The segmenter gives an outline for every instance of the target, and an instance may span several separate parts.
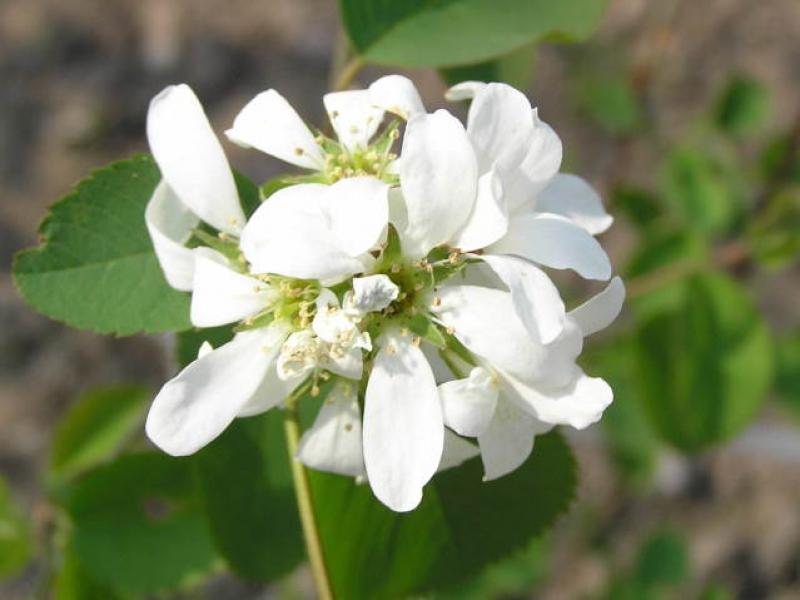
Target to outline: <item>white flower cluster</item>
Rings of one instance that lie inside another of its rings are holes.
[[[392,74],[364,89],[327,94],[323,101],[337,139],[312,132],[282,96],[272,89],[260,94],[244,107],[226,134],[235,144],[260,150],[308,171],[265,199],[247,220],[229,164],[196,96],[186,84],[166,88],[150,104],[147,127],[150,146],[163,178],[146,210],[146,223],[166,278],[174,288],[191,292],[191,321],[197,328],[234,324],[233,340],[213,350],[205,344],[197,359],[164,386],[155,399],[146,424],[148,436],[170,455],[189,455],[209,443],[237,417],[258,414],[293,398],[324,397],[315,422],[302,437],[297,458],[310,467],[365,479],[379,500],[396,511],[409,511],[419,504],[424,486],[436,472],[480,454],[487,481],[519,468],[532,451],[535,436],[561,424],[583,429],[600,418],[613,393],[603,379],[588,377],[576,363],[585,337],[609,325],[620,311],[625,291],[595,237],[612,223],[595,191],[578,176],[560,173],[562,142],[520,92],[505,84],[466,82],[448,90],[449,100],[472,99],[466,127],[446,110],[427,113],[411,80]],[[605,290],[569,312],[544,268],[572,270],[588,280],[611,280]]]

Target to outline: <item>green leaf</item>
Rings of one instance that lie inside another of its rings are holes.
[[[408,320],[408,326],[410,330],[435,346],[440,349],[444,349],[447,345],[446,339],[436,324],[435,324],[428,318],[420,313]]]
[[[662,175],[665,198],[683,224],[687,227],[706,234],[723,232],[730,227],[741,207],[737,197],[728,184],[728,178],[724,172],[722,166],[698,149],[685,147],[673,149],[668,156]]]
[[[643,240],[625,269],[626,280],[632,286],[639,285],[650,278],[656,277],[662,280],[663,284],[651,286],[631,301],[639,317],[677,307],[684,301],[686,290],[686,275],[702,267],[708,260],[708,247],[702,238],[690,232],[675,232],[656,229]]]
[[[121,594],[98,582],[82,567],[70,543],[63,556],[62,561],[54,582],[54,597],[60,600],[128,600],[135,597],[128,594]]]
[[[95,580],[120,592],[135,594],[153,594],[197,582],[211,569],[216,560],[213,543],[198,500],[189,460],[175,459],[156,452],[124,456],[107,465],[98,468],[76,482],[61,499],[72,521],[74,550],[80,563]]]
[[[451,587],[478,573],[484,567],[523,548],[546,529],[568,506],[573,496],[576,480],[574,460],[563,438],[556,431],[537,438],[533,456],[515,472],[493,482],[481,482],[482,466],[476,458],[458,468],[438,474],[426,488],[421,505],[411,513],[395,513],[378,503],[367,485],[356,485],[352,479],[311,471],[311,483],[324,550],[336,595],[350,600],[394,598],[424,591]]]
[[[160,177],[157,167],[150,157],[138,156],[111,165],[95,172],[76,186],[75,190],[53,205],[39,229],[43,245],[17,253],[14,265],[15,281],[25,299],[43,314],[77,328],[108,334],[127,335],[140,332],[157,332],[189,328],[189,295],[171,289],[163,276],[144,223],[145,207]]]
[[[583,359],[590,366],[589,371],[607,381],[614,391],[614,401],[604,413],[601,424],[612,455],[623,478],[635,485],[644,485],[648,483],[654,470],[659,448],[656,436],[643,409],[637,394],[634,369],[635,361],[635,352],[632,339],[612,339],[608,344],[601,346],[590,346]]]
[[[770,98],[769,91],[764,84],[753,78],[744,76],[737,76],[729,84],[721,96],[716,109],[715,120],[718,126],[725,131],[735,134],[746,134],[756,131],[764,126],[768,120],[770,112]]]
[[[58,424],[54,436],[50,460],[50,475],[57,478],[69,478],[111,458],[132,435],[141,429],[151,396],[146,387],[134,385],[126,385],[93,390],[85,394],[74,403]]]
[[[770,268],[784,268],[796,263],[800,257],[800,185],[794,185],[780,191],[770,198],[766,208],[751,225],[747,234],[748,242],[756,259],[763,265]]]
[[[452,591],[436,596],[437,598],[457,600],[485,600],[489,598],[506,598],[529,597],[532,589],[546,578],[548,571],[548,558],[552,549],[547,536],[536,539],[523,551],[497,563],[491,565],[475,579],[457,587]]]
[[[770,340],[765,323],[744,291],[733,281],[719,274],[695,275],[688,280],[682,302],[669,310],[653,313],[640,321],[636,335],[637,375],[644,405],[654,426],[664,440],[682,450],[696,451],[731,438],[749,423],[764,400],[771,381],[773,365]]]
[[[624,185],[614,188],[610,199],[614,209],[624,213],[631,222],[643,228],[650,226],[662,215],[663,211],[658,198],[653,194],[643,189]]]
[[[666,585],[677,585],[686,581],[689,576],[689,559],[686,543],[678,534],[670,532],[661,532],[651,536],[641,548],[634,576],[641,587],[647,590]]]
[[[641,126],[643,119],[638,99],[629,79],[622,74],[609,75],[607,72],[599,74],[593,70],[592,75],[582,78],[577,86],[577,104],[580,110],[601,127],[613,135],[626,135],[635,133]]]
[[[217,348],[231,340],[233,336],[233,331],[231,326],[226,325],[212,328],[194,329],[178,333],[176,337],[176,356],[179,366],[184,367],[196,359],[198,354],[199,349],[203,342],[208,341],[213,348]]]
[[[357,53],[367,62],[396,66],[450,66],[477,63],[497,57],[542,39],[555,38],[584,38],[595,29],[606,3],[601,0],[563,0],[556,2],[545,0],[407,0],[340,0],[339,5],[344,26]]]
[[[13,499],[10,491],[4,479],[0,478],[0,579],[11,577],[19,573],[27,564],[31,557],[33,546],[32,530],[28,521]]]
[[[248,581],[271,581],[287,573],[303,560],[304,550],[285,442],[281,411],[274,409],[261,416],[237,420],[218,438],[193,458],[210,527],[218,550],[235,572]]]
[[[800,332],[796,331],[794,333],[776,341],[775,353],[776,357],[776,390],[778,397],[786,407],[793,411],[796,416],[800,417]]]
[[[449,86],[465,81],[503,82],[523,91],[529,87],[533,78],[535,51],[533,46],[525,46],[510,53],[490,61],[457,67],[444,68],[440,70],[440,74],[445,83]]]
[[[240,172],[233,170],[234,178],[242,208],[248,219],[252,215],[261,203],[259,188],[254,182]]]

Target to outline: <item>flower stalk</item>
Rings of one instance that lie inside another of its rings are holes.
[[[325,560],[321,541],[314,512],[311,490],[306,469],[296,458],[300,436],[299,419],[296,404],[299,394],[293,394],[287,400],[284,420],[288,454],[304,539],[318,598],[322,600],[335,600]]]

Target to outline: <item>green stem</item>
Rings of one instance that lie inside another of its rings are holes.
[[[285,421],[285,429],[289,458],[301,522],[311,569],[319,600],[335,600],[325,560],[313,507],[312,496],[307,473],[305,467],[295,457],[297,452],[300,436],[299,420],[296,405],[298,395],[294,395],[286,400]]]
[[[358,56],[354,56],[343,67],[336,77],[333,87],[333,91],[342,91],[347,89],[364,66],[363,61]]]

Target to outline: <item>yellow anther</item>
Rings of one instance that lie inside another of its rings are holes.
[[[320,392],[320,388],[316,384],[314,385],[313,385],[310,391],[310,396],[315,397],[319,396]]]
[[[298,156],[302,156],[305,153],[303,149],[299,147],[296,147],[294,150],[294,154]]]

